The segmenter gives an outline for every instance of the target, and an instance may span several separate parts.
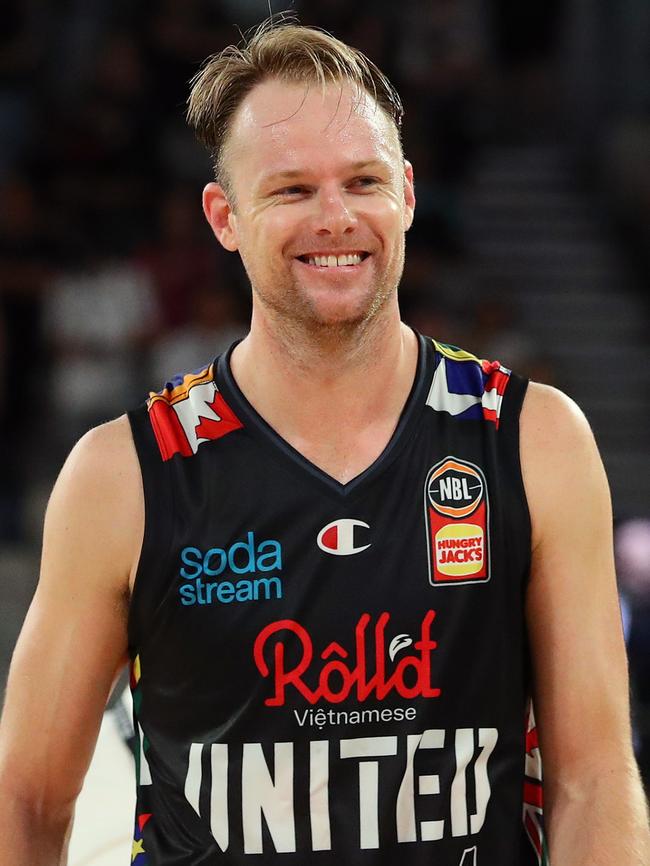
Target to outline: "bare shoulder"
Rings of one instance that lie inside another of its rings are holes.
[[[144,508],[141,475],[128,418],[124,415],[89,430],[76,444],[70,453],[54,486],[46,514],[44,541],[44,561],[51,543],[59,544],[62,538],[74,539],[74,548],[87,547],[85,553],[94,562],[105,558],[113,564],[116,578],[130,577],[135,570],[143,533]]]
[[[580,407],[568,396],[557,388],[531,381],[525,397],[521,416],[521,431],[522,441],[525,446],[547,447],[553,450],[574,445],[577,440],[593,438],[587,421]]]
[[[577,515],[584,508],[592,512],[595,506],[605,521],[609,519],[609,492],[604,470],[592,430],[582,410],[571,398],[556,388],[538,383],[531,383],[524,401],[520,422],[520,438],[522,473],[531,515],[534,547],[540,542],[545,528],[557,527],[558,522]]]
[[[124,473],[137,468],[137,459],[129,422],[126,414],[89,429],[78,441],[70,453],[67,463],[73,463],[76,468],[91,468],[109,475],[120,469],[125,470],[119,473],[119,477],[124,477]]]

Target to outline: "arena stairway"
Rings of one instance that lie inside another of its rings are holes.
[[[595,432],[607,468],[617,517],[650,513],[650,357],[648,312],[643,302],[639,282],[604,215],[604,208],[578,181],[569,151],[550,144],[524,144],[517,146],[495,146],[483,153],[462,202],[468,247],[481,273],[489,279],[489,285],[507,285],[519,308],[522,326],[539,344],[557,372],[557,383],[582,406]]]

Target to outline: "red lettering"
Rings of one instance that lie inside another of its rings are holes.
[[[293,684],[298,691],[311,703],[315,703],[318,697],[305,686],[301,678],[303,673],[308,669],[313,657],[313,647],[311,639],[307,631],[297,622],[293,620],[280,620],[266,626],[259,634],[255,641],[254,648],[254,659],[259,671],[265,677],[270,676],[270,670],[264,658],[264,650],[266,642],[273,634],[286,629],[297,635],[302,645],[302,656],[297,666],[288,672],[284,670],[284,645],[281,641],[275,645],[274,652],[275,693],[274,697],[265,699],[265,704],[269,706],[285,705],[285,687],[289,684]]]
[[[375,675],[369,680],[367,679],[366,660],[365,631],[371,618],[369,614],[365,613],[361,616],[355,629],[355,645],[357,660],[357,697],[362,703],[378,688],[378,684],[385,680],[385,651],[384,632],[385,626],[389,619],[389,614],[385,612],[380,615],[375,628]]]
[[[274,694],[265,700],[267,706],[280,706],[285,704],[287,687],[293,686],[311,705],[322,699],[330,703],[339,703],[346,699],[356,686],[356,696],[361,703],[373,696],[380,701],[393,691],[403,698],[425,697],[431,698],[440,696],[440,689],[431,686],[431,653],[437,646],[437,642],[431,639],[430,631],[436,611],[428,611],[422,622],[420,639],[412,645],[417,654],[402,657],[391,675],[386,677],[386,651],[385,630],[391,616],[385,612],[379,616],[374,628],[374,671],[369,677],[367,667],[367,629],[372,617],[366,613],[361,616],[355,628],[355,658],[345,661],[348,654],[339,643],[331,643],[321,654],[321,660],[328,659],[334,652],[342,657],[328,660],[314,676],[318,681],[318,688],[312,689],[305,683],[304,675],[308,673],[314,657],[313,643],[307,630],[294,620],[281,620],[267,625],[256,638],[253,651],[255,664],[263,677],[273,677]],[[285,644],[279,635],[272,651],[273,665],[268,665],[265,656],[268,641],[283,631],[290,631],[301,643],[301,653],[297,664],[287,670],[285,656]]]
[[[430,627],[435,615],[435,611],[428,611],[423,621],[421,629],[421,639],[414,644],[414,648],[420,652],[421,658],[412,655],[403,657],[400,661],[395,672],[386,685],[384,692],[378,692],[377,697],[381,699],[394,688],[402,698],[413,698],[419,696],[430,698],[440,696],[440,688],[433,688],[430,683],[431,675],[431,653],[437,646],[437,642],[430,639]],[[404,681],[404,672],[411,667],[416,671],[416,684],[409,688]]]
[[[319,690],[321,695],[328,701],[332,703],[339,703],[344,700],[349,694],[354,683],[355,677],[343,661],[334,660],[328,663],[323,667],[319,679]],[[338,691],[334,691],[330,685],[330,676],[337,673],[341,676],[341,687]]]
[[[479,562],[483,559],[482,550],[474,548],[471,549],[442,551],[438,561],[441,563],[450,563],[461,564],[471,562]]]

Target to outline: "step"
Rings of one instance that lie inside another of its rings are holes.
[[[587,280],[582,280],[572,288],[554,283],[550,285],[543,282],[542,275],[538,275],[530,282],[525,298],[528,303],[541,305],[552,304],[566,308],[574,305],[579,306],[585,303],[593,303],[605,308],[609,306],[618,307],[621,311],[628,308],[633,309],[636,315],[641,318],[646,316],[646,305],[640,294],[634,290],[634,286],[630,283],[619,279],[615,285],[609,282],[597,284]]]
[[[524,258],[539,265],[540,259],[542,266],[546,260],[551,268],[556,268],[560,264],[566,267],[576,264],[581,267],[587,264],[592,267],[609,268],[618,272],[621,267],[625,268],[621,255],[613,245],[606,247],[600,244],[594,244],[588,239],[567,238],[555,240],[544,237],[536,239],[526,239],[511,237],[486,241],[474,240],[472,244],[473,249],[487,260],[494,262],[498,260],[512,261]]]
[[[575,194],[569,192],[564,189],[556,191],[547,189],[531,191],[495,187],[488,190],[477,190],[471,189],[461,195],[460,200],[466,212],[490,213],[494,212],[506,214],[510,211],[529,213],[544,213],[589,218],[593,215],[594,207],[592,203]]]
[[[511,191],[523,190],[527,193],[549,192],[562,194],[579,189],[574,173],[570,170],[562,171],[558,169],[538,170],[529,167],[511,166],[494,167],[488,170],[484,170],[474,176],[469,183],[469,189],[475,194],[489,194],[494,190],[507,189]]]
[[[492,255],[487,251],[475,251],[475,257],[472,263],[477,278],[483,276],[494,281],[503,280],[520,283],[543,292],[554,291],[558,293],[564,292],[571,295],[583,292],[599,291],[604,294],[618,295],[622,290],[629,293],[632,297],[638,297],[641,293],[634,290],[635,281],[626,269],[613,263],[597,262],[582,256],[575,256],[573,261],[547,255],[533,256],[529,254],[514,255],[511,248],[507,253],[504,248],[498,255]]]
[[[562,166],[572,163],[572,158],[564,147],[550,144],[528,144],[524,145],[505,145],[495,146],[485,150],[478,159],[477,167],[481,170],[496,163],[500,164],[504,162],[543,167],[554,166],[552,165]]]
[[[514,237],[525,242],[543,241],[560,242],[566,240],[577,240],[581,243],[591,242],[598,245],[612,243],[607,227],[599,225],[594,221],[585,217],[565,217],[554,219],[552,215],[545,212],[541,214],[510,215],[498,218],[473,215],[463,220],[464,228],[473,245],[476,241],[482,245],[489,242],[497,242]]]
[[[607,322],[613,320],[636,323],[641,333],[647,327],[642,303],[633,294],[620,292],[616,295],[609,293],[582,291],[578,292],[554,291],[550,286],[546,293],[526,292],[519,295],[519,307],[544,319],[554,316],[563,321],[578,322],[587,318],[591,320]]]
[[[645,432],[647,442],[648,424],[650,420],[647,408],[643,403],[633,402],[633,394],[628,395],[630,399],[622,399],[617,395],[606,394],[599,399],[593,398],[587,399],[582,393],[576,392],[577,400],[585,412],[599,429],[607,430],[615,427],[631,432]]]
[[[605,400],[609,404],[618,399],[624,401],[636,403],[643,407],[645,412],[650,415],[650,411],[646,402],[646,390],[650,380],[650,372],[641,368],[635,368],[630,373],[627,369],[622,377],[620,367],[604,367],[595,362],[582,368],[579,382],[575,376],[571,376],[572,392],[578,402],[593,405],[599,405],[601,400]]]
[[[592,348],[595,341],[605,341],[623,343],[636,343],[642,341],[644,332],[637,319],[625,318],[611,319],[587,313],[580,320],[570,316],[565,318],[558,316],[557,312],[549,310],[547,318],[543,313],[538,313],[535,318],[528,318],[522,313],[521,321],[526,330],[531,330],[545,343],[553,345],[569,342],[591,343]]]
[[[603,456],[612,492],[615,517],[620,518],[647,514],[650,497],[650,456],[646,450],[639,449],[613,453],[606,452]]]

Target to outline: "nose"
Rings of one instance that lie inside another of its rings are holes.
[[[345,193],[339,188],[322,188],[316,198],[318,211],[315,216],[315,231],[321,235],[342,235],[351,233],[357,228],[358,220],[350,204],[345,198]]]

